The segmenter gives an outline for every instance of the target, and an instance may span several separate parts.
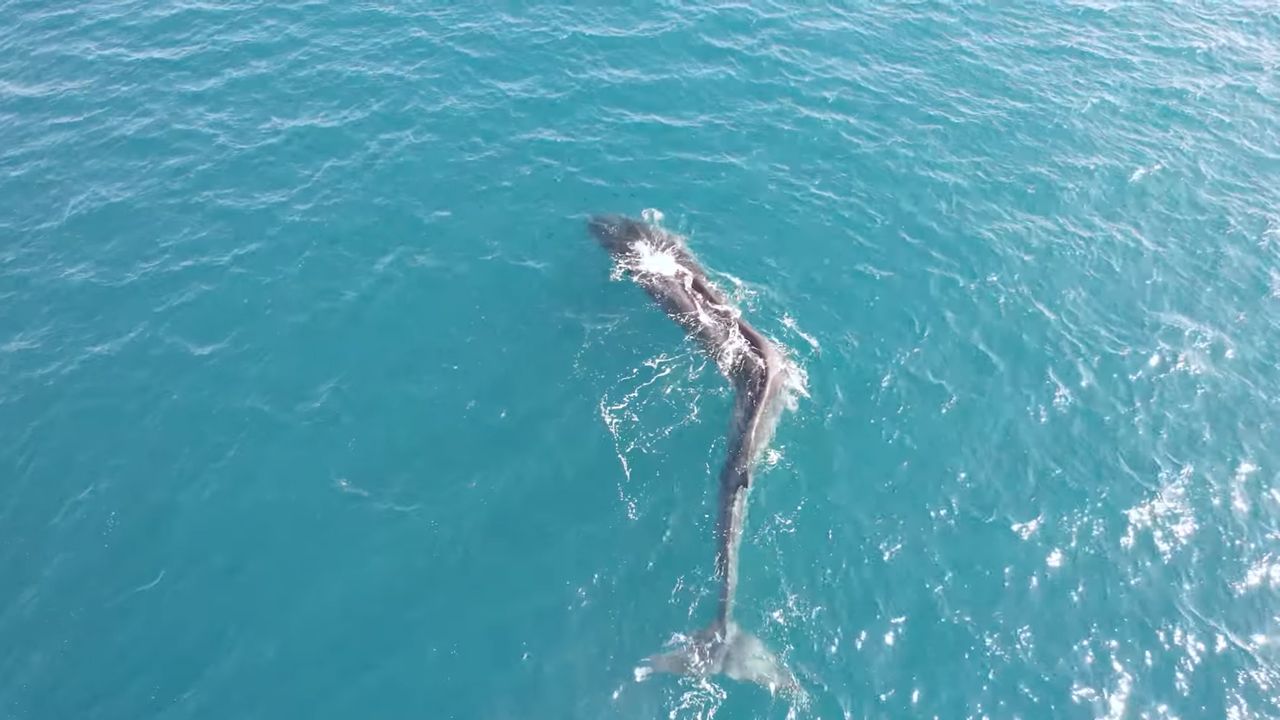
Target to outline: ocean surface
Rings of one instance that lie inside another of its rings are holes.
[[[916,3],[666,2],[638,9],[507,4],[10,0],[0,3],[0,719],[457,718],[1261,718],[1280,716],[1280,19],[1274,3]],[[711,620],[716,599],[711,537],[732,392],[714,366],[587,235],[585,220],[598,211],[643,215],[682,235],[748,319],[782,346],[804,376],[756,481],[742,559],[738,621],[788,658],[806,693],[790,698],[725,678],[635,677],[639,661]]]

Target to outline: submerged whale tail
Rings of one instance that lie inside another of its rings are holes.
[[[668,652],[648,657],[642,669],[701,677],[722,673],[737,680],[754,682],[767,688],[770,692],[799,693],[800,687],[794,675],[779,658],[766,648],[761,640],[732,623],[722,627],[718,623],[684,641],[682,645]]]

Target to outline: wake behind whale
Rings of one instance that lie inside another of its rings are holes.
[[[799,691],[795,676],[760,640],[734,623],[732,613],[738,578],[738,559],[754,465],[772,437],[790,367],[775,345],[742,318],[739,310],[708,280],[707,275],[680,238],[652,224],[620,216],[591,217],[588,227],[619,265],[640,286],[713,357],[736,391],[727,445],[728,453],[719,477],[719,509],[717,525],[715,571],[722,584],[716,614],[710,625],[672,651],[647,658],[647,669],[701,676],[719,673],[761,684],[772,690]]]

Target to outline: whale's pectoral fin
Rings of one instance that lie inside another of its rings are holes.
[[[737,680],[752,682],[766,687],[771,693],[782,692],[792,694],[803,693],[792,671],[757,638],[733,624],[724,629],[714,628],[703,631],[686,640],[678,647],[668,652],[648,657],[636,674],[641,680],[653,671],[702,677],[715,674],[724,674]]]

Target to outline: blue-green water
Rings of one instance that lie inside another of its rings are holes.
[[[867,4],[813,10],[786,3],[668,3],[642,10],[457,8],[417,3],[14,2],[0,3],[0,718],[745,718],[749,717],[1252,718],[1280,715],[1280,451],[1275,447],[1280,371],[1280,16],[1273,5],[1050,3],[995,9],[957,3]],[[633,679],[636,662],[713,613],[712,516],[730,398],[726,383],[637,287],[610,279],[609,260],[584,231],[588,213],[660,210],[756,323],[807,372],[807,393],[785,417],[754,493],[743,557],[740,621],[786,655],[809,693],[799,704],[729,680]]]

